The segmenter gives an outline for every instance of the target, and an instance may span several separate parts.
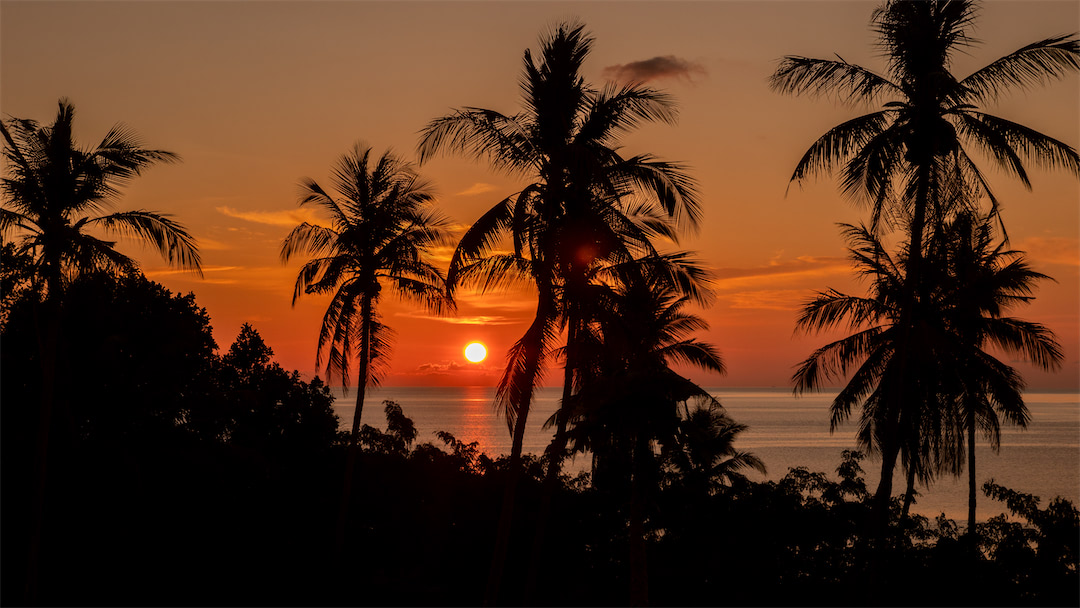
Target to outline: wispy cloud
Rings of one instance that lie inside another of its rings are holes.
[[[496,186],[487,183],[479,182],[481,183],[476,183],[464,190],[455,194],[461,196],[469,196],[481,194],[496,190]]]
[[[703,65],[698,62],[680,58],[673,55],[665,55],[628,63],[608,66],[603,69],[602,76],[611,80],[623,82],[645,82],[662,79],[674,79],[693,82],[695,77],[707,77],[707,71]]]
[[[724,296],[729,303],[730,308],[737,309],[778,310],[798,310],[809,297],[810,292],[806,290],[792,289],[788,290],[763,290],[739,292]]]
[[[191,274],[191,271],[187,270],[172,268],[157,268],[155,269],[148,269],[143,271],[144,276],[151,278],[164,276],[181,275]],[[223,272],[227,272],[239,269],[243,267],[235,266],[205,266],[201,268],[204,275]]]
[[[219,251],[233,249],[230,245],[208,238],[201,237],[197,239],[197,245],[200,250],[215,251]]]
[[[1036,264],[1050,264],[1070,266],[1080,266],[1080,240],[1064,237],[1029,237],[1016,244],[1015,249],[1026,252],[1028,258]]]
[[[457,325],[507,325],[521,322],[521,318],[517,318],[495,315],[485,315],[463,316],[444,317],[432,315],[417,311],[406,311],[397,313],[393,316],[402,317],[417,318]]]
[[[275,211],[242,211],[226,206],[214,208],[220,213],[227,216],[255,223],[279,226],[293,227],[306,222],[325,226],[326,222],[317,217],[313,210],[305,208]]]
[[[500,370],[496,368],[490,367],[483,363],[477,364],[465,364],[451,361],[449,362],[441,362],[425,363],[420,365],[410,372],[405,372],[405,375],[418,376],[458,376],[467,375],[471,377],[481,376],[482,377],[492,376]]]
[[[851,262],[845,258],[837,257],[824,257],[802,256],[789,260],[780,260],[779,256],[763,266],[740,268],[723,268],[716,271],[717,286],[722,289],[736,289],[766,282],[775,283],[777,279],[828,275],[851,271]]]
[[[168,279],[170,286],[174,283],[190,283],[204,285],[236,285],[244,289],[250,289],[289,293],[295,280],[294,270],[279,266],[203,266],[203,278],[186,271],[165,267],[145,269],[144,274],[149,278]]]

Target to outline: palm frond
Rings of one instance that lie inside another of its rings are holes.
[[[1061,168],[1080,176],[1080,156],[1074,148],[1062,142],[1023,125],[989,114],[972,111],[964,114],[964,119],[959,123],[964,133],[973,137],[989,155],[997,160],[1005,168],[1014,172],[1029,189],[1031,185],[1021,167],[1017,168],[1017,162],[1008,156],[1004,158],[1000,155],[1024,156],[1037,166],[1052,169]],[[998,151],[998,146],[1004,150]]]
[[[1054,80],[1063,78],[1080,68],[1080,46],[1075,33],[1051,37],[1032,43],[998,59],[961,80],[960,84],[966,91],[970,99],[977,101],[995,101],[1006,89],[1013,88],[1021,90],[1044,85]]]
[[[769,80],[770,88],[781,93],[797,95],[808,94],[813,96],[835,94],[843,101],[861,103],[874,101],[882,95],[901,93],[899,87],[888,79],[859,66],[847,62],[840,58],[836,60],[827,60],[796,56],[788,56],[783,59]]]
[[[90,225],[99,225],[107,230],[130,236],[138,237],[147,241],[154,245],[166,260],[202,276],[198,248],[193,238],[182,225],[171,219],[169,215],[142,210],[115,213],[90,219],[85,224]]]

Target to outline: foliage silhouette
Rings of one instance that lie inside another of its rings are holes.
[[[56,354],[64,285],[82,272],[102,270],[114,272],[136,268],[136,262],[114,248],[115,243],[94,236],[93,231],[135,238],[155,247],[171,263],[201,274],[196,243],[183,227],[167,215],[145,210],[107,212],[119,197],[123,186],[152,164],[177,160],[174,153],[143,148],[131,130],[119,124],[111,128],[96,148],[82,149],[73,137],[74,106],[61,97],[54,123],[44,126],[28,119],[0,120],[0,132],[4,140],[5,174],[0,184],[4,206],[0,207],[0,232],[6,240],[14,235],[15,254],[30,264],[28,278],[33,289],[44,297],[38,324],[42,348],[40,360],[42,389],[37,454],[37,484],[31,493],[36,504],[33,513],[44,513],[49,439],[54,403],[53,386],[58,383]],[[27,576],[27,598],[32,600],[35,594],[41,522],[35,514],[30,543],[30,570]]]
[[[902,225],[906,235],[906,299],[913,301],[901,307],[904,316],[896,320],[904,344],[915,344],[920,327],[928,321],[916,317],[933,287],[921,274],[928,232],[937,232],[958,206],[989,197],[995,214],[998,204],[983,173],[969,155],[969,148],[978,148],[1000,168],[1030,186],[1024,162],[1080,173],[1080,157],[1073,148],[1040,132],[982,111],[978,108],[1011,88],[1024,89],[1056,80],[1080,68],[1080,47],[1075,34],[1052,37],[1028,45],[961,79],[950,72],[952,55],[975,42],[969,35],[976,15],[976,3],[970,0],[938,0],[923,2],[891,0],[875,11],[873,19],[888,66],[887,77],[839,59],[825,60],[794,56],[784,58],[771,78],[772,88],[785,94],[835,94],[847,103],[882,103],[881,109],[841,123],[816,140],[798,163],[791,179],[796,182],[841,165],[841,191],[872,206],[871,232],[876,234],[881,223]],[[891,493],[892,474],[906,432],[903,418],[917,418],[901,412],[905,399],[881,399],[876,431],[882,452],[882,475],[876,495],[881,516]],[[895,368],[900,386],[934,383],[901,364]],[[965,196],[951,196],[959,186]],[[911,473],[925,474],[913,467]]]
[[[977,430],[982,430],[994,450],[999,448],[999,417],[1024,428],[1030,417],[1023,398],[1025,383],[1017,370],[994,357],[988,349],[1019,355],[1043,369],[1057,369],[1063,360],[1063,353],[1052,332],[1043,325],[1005,316],[1011,308],[1031,301],[1035,282],[1050,278],[1029,268],[1021,252],[1007,249],[1005,241],[995,244],[991,218],[963,212],[947,224],[931,255],[936,267],[944,270],[945,274],[937,283],[948,286],[940,298],[946,307],[946,324],[952,336],[951,352],[941,353],[955,372],[949,379],[950,384],[942,388],[944,405],[955,412],[954,428],[966,431],[953,433],[955,447],[940,464],[958,476],[965,460],[963,445],[966,438],[969,492],[968,531],[976,531],[976,506],[975,443]]]
[[[567,333],[563,387],[564,405],[573,392],[579,329],[585,322],[579,310],[588,273],[597,264],[623,262],[654,251],[651,238],[675,238],[677,225],[695,226],[701,216],[693,181],[681,166],[645,155],[624,158],[618,151],[619,138],[643,122],[673,122],[676,115],[671,99],[658,91],[638,84],[610,85],[598,90],[587,84],[579,72],[594,43],[582,24],[560,23],[542,39],[538,59],[526,49],[521,82],[523,112],[511,115],[470,106],[429,122],[418,145],[421,162],[444,150],[486,160],[497,170],[524,177],[530,184],[496,204],[465,232],[456,250],[447,276],[451,288],[470,283],[484,290],[523,280],[536,286],[538,298],[535,320],[508,353],[507,364],[497,389],[496,404],[504,411],[512,436],[511,463],[519,461],[533,390],[541,382],[551,348],[564,328]],[[504,497],[503,523],[493,563],[491,603],[496,599],[514,501],[512,484]],[[559,418],[549,461],[549,477],[557,476],[566,440],[565,419]],[[512,240],[512,254],[495,252],[501,236]]]
[[[448,220],[431,207],[434,200],[428,183],[421,179],[412,165],[395,157],[389,150],[375,160],[369,147],[358,143],[336,163],[331,180],[340,198],[336,198],[312,179],[303,179],[300,205],[315,205],[330,216],[330,227],[306,222],[294,228],[282,243],[281,258],[284,263],[300,253],[315,256],[304,264],[297,275],[292,304],[303,294],[333,294],[322,323],[318,341],[316,366],[325,355],[327,379],[337,376],[348,387],[352,357],[357,356],[357,393],[336,535],[341,551],[349,502],[366,388],[378,384],[390,351],[390,329],[381,323],[378,308],[383,285],[437,313],[454,306],[442,272],[430,262],[431,248],[448,243]]]
[[[293,304],[303,294],[333,294],[319,333],[317,366],[325,359],[328,380],[337,376],[347,388],[350,378],[351,357],[358,356],[357,396],[351,442],[357,442],[366,387],[379,384],[384,360],[389,356],[390,330],[379,321],[378,306],[383,284],[435,313],[451,307],[442,273],[430,261],[431,248],[447,243],[448,220],[432,208],[434,199],[429,184],[419,177],[412,165],[387,152],[375,159],[370,148],[358,142],[349,153],[344,154],[333,168],[332,183],[339,196],[333,196],[311,178],[302,180],[300,206],[313,205],[330,215],[330,226],[305,222],[294,228],[282,243],[281,256],[283,263],[300,254],[316,256],[305,263],[298,274],[293,295]]]

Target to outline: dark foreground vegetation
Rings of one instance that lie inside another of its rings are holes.
[[[880,454],[881,481],[872,495],[861,478],[861,452],[843,452],[835,477],[798,468],[777,482],[751,483],[742,473],[765,464],[734,447],[740,426],[707,391],[675,371],[678,364],[723,374],[720,350],[695,336],[708,327],[690,308],[713,302],[712,275],[677,239],[700,225],[704,203],[688,167],[647,154],[622,157],[621,138],[644,123],[675,124],[674,100],[641,82],[592,86],[580,74],[594,42],[582,24],[561,23],[523,56],[521,111],[512,114],[466,106],[427,123],[416,149],[421,164],[441,153],[473,157],[528,184],[502,198],[462,233],[446,271],[433,263],[433,248],[454,244],[449,225],[415,164],[359,143],[334,166],[329,191],[308,177],[298,204],[319,209],[330,221],[297,225],[281,244],[281,260],[304,259],[292,295],[331,296],[314,349],[329,378],[356,385],[354,428],[342,434],[325,383],[280,368],[255,328],[245,325],[229,348],[217,349],[205,309],[145,279],[112,238],[135,237],[177,267],[199,273],[201,261],[194,236],[166,213],[111,210],[126,183],[154,164],[179,160],[174,153],[145,148],[120,124],[90,149],[73,138],[74,106],[62,98],[52,124],[14,118],[0,121],[3,149],[0,269],[2,599],[5,604],[92,605],[1078,605],[1078,509],[1060,498],[1039,509],[1039,499],[987,482],[981,490],[1014,514],[976,523],[976,440],[997,446],[1001,423],[1027,425],[1023,375],[992,353],[1000,350],[1049,370],[1059,367],[1064,354],[1049,327],[1010,316],[1044,278],[1005,240],[1001,206],[968,150],[978,150],[1029,187],[1024,163],[1080,174],[1080,154],[1050,136],[976,110],[1006,89],[1044,85],[1080,70],[1080,40],[1072,33],[1032,43],[963,78],[951,74],[951,56],[968,46],[977,8],[970,0],[891,1],[873,14],[888,66],[884,75],[842,61],[787,56],[769,82],[778,93],[831,95],[881,109],[838,125],[810,145],[791,180],[837,171],[842,193],[871,208],[869,223],[844,227],[855,269],[869,283],[866,295],[824,290],[804,305],[796,327],[809,332],[846,328],[854,332],[811,353],[792,378],[798,392],[846,380],[830,411],[832,426],[858,417],[858,448]],[[394,293],[433,313],[453,314],[458,289],[493,290],[522,283],[536,286],[537,315],[509,352],[495,397],[514,439],[510,456],[493,460],[446,432],[421,438],[400,405],[385,402],[386,432],[360,424],[367,387],[377,384],[389,358],[389,330],[379,313],[384,293]],[[969,526],[909,513],[914,487],[968,472]],[[550,446],[541,457],[521,453],[532,396],[547,371],[561,365],[563,391]],[[589,475],[569,476],[561,466],[572,453],[593,458]],[[890,484],[899,468],[907,480],[900,498]]]
[[[279,367],[255,330],[245,325],[234,343],[217,355],[207,316],[191,296],[177,296],[135,273],[121,278],[89,274],[71,284],[58,351],[58,388],[49,455],[36,601],[58,605],[478,605],[483,601],[503,490],[509,478],[508,458],[490,459],[452,436],[418,437],[406,411],[386,402],[387,431],[363,426],[343,553],[336,550],[335,526],[349,437],[339,432],[328,389],[317,378],[309,383]],[[979,525],[975,537],[963,535],[951,519],[902,518],[897,498],[886,543],[870,547],[864,532],[872,509],[857,452],[840,453],[836,475],[794,468],[778,482],[755,483],[670,453],[658,455],[655,482],[644,490],[648,600],[654,605],[835,605],[840,604],[1077,605],[1078,514],[1074,504],[1058,499],[1041,509],[1038,499],[987,482],[984,493],[1007,504],[1015,518],[997,517]],[[541,555],[532,554],[545,474],[544,460],[526,456],[500,604],[621,605],[630,601],[630,500],[617,473],[600,486],[587,476],[560,476],[551,503]],[[2,572],[4,605],[22,604],[33,506],[34,457],[40,398],[33,300],[25,299],[12,306],[2,337]]]

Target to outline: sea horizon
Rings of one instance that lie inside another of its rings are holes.
[[[1057,495],[1080,504],[1080,391],[1032,390],[1024,392],[1032,420],[1026,429],[1002,424],[1000,451],[995,453],[980,435],[976,449],[977,481],[980,487],[977,516],[980,521],[1008,511],[1005,506],[982,495],[981,484],[990,479],[1014,490],[1039,496],[1043,508]],[[849,422],[830,433],[828,407],[838,388],[795,396],[789,388],[755,387],[705,387],[736,421],[750,427],[735,440],[737,449],[753,452],[765,462],[768,472],[763,475],[751,470],[747,476],[754,481],[777,481],[793,467],[803,467],[835,478],[843,449],[857,449],[855,438],[858,410]],[[416,444],[428,442],[443,447],[435,432],[446,431],[465,443],[477,442],[479,449],[492,458],[509,453],[512,441],[503,415],[493,407],[494,387],[381,386],[367,389],[361,422],[385,430],[384,400],[396,401],[417,426]],[[933,518],[942,513],[962,523],[967,519],[967,470],[960,476],[940,475],[929,488],[918,485],[914,512]],[[561,387],[543,387],[537,390],[527,423],[523,452],[539,455],[549,443],[554,432],[544,424],[555,410],[561,394]],[[340,388],[332,389],[342,430],[351,428],[356,393],[354,388],[344,397]],[[872,492],[878,483],[880,462],[873,454],[861,461],[867,486]],[[589,455],[577,455],[564,466],[569,473],[589,470]],[[894,477],[894,495],[902,493],[905,483],[899,467]]]

